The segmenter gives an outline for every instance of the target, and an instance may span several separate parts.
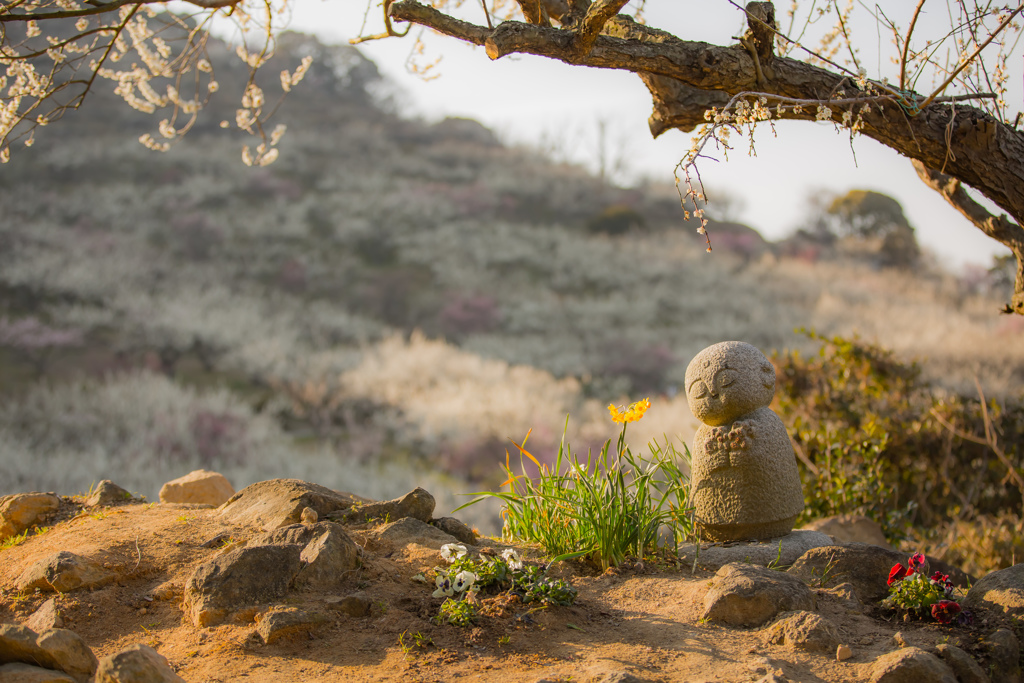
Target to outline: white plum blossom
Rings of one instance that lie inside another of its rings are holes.
[[[446,544],[441,547],[440,551],[441,557],[451,564],[457,559],[464,556],[468,553],[466,546],[459,544]]]
[[[447,574],[438,572],[435,582],[437,588],[431,595],[436,598],[449,597],[453,595],[455,591],[451,579]]]
[[[513,548],[508,548],[501,553],[502,558],[511,569],[517,570],[522,568],[523,564],[517,552]]]
[[[471,588],[478,577],[476,574],[466,570],[463,570],[456,575],[452,588],[457,592],[461,593]]]

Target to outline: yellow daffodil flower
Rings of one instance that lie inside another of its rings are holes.
[[[617,423],[624,424],[631,422],[635,422],[641,419],[650,406],[650,401],[648,397],[632,404],[626,409],[617,408],[614,404],[609,405],[608,408],[612,420]]]

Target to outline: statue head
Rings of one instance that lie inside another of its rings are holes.
[[[746,414],[770,404],[775,390],[775,370],[770,361],[755,347],[744,342],[726,341],[707,347],[690,362],[685,375],[685,385],[689,407],[696,417],[709,426],[717,426],[730,423]]]

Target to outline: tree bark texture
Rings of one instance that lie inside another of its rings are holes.
[[[770,3],[756,2],[747,5],[751,28],[739,45],[725,46],[681,40],[666,32],[640,25],[624,15],[611,15],[625,4],[621,1],[601,0],[592,4],[585,0],[519,0],[531,23],[506,21],[492,30],[458,20],[415,0],[400,0],[391,6],[392,19],[420,24],[460,40],[484,46],[491,60],[515,53],[534,54],[578,65],[636,72],[653,95],[654,111],[648,122],[654,136],[673,127],[688,132],[705,122],[704,113],[713,106],[720,109],[739,93],[754,92],[800,100],[861,99],[872,102],[869,111],[861,115],[861,132],[915,161],[922,178],[986,234],[1009,247],[1019,261],[1015,292],[1008,310],[1024,315],[1024,147],[1024,134],[971,105],[949,101],[932,103],[912,115],[894,99],[861,90],[851,78],[804,62],[774,55],[763,22],[775,16]],[[967,183],[1007,212],[1013,219],[992,216],[951,181]],[[808,106],[800,114],[787,109],[780,118],[814,121],[815,106]],[[832,106],[835,121],[843,112],[838,106]],[[563,25],[560,29],[550,25],[549,18]],[[863,105],[854,105],[855,116]]]

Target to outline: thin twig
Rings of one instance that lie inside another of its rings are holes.
[[[919,0],[914,12],[905,38],[900,60],[900,90],[906,89],[906,70],[909,48],[911,37],[921,10],[926,0]]]
[[[944,91],[963,70],[973,63],[980,54],[995,38],[1002,30],[1006,28],[1015,16],[1024,10],[1024,3],[1015,10],[1010,13],[1006,18],[993,32],[974,52],[970,57],[963,61],[959,67],[920,105],[920,109],[924,109]]]

